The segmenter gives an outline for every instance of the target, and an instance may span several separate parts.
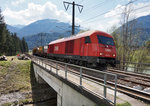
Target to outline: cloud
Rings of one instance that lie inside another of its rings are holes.
[[[121,18],[121,14],[124,10],[125,6],[119,5],[116,6],[116,7],[106,14],[104,15],[105,19],[109,20],[104,24],[106,24],[110,26],[116,25],[116,26],[120,25]],[[142,17],[140,16],[145,16],[150,14],[150,2],[146,2],[148,3],[142,3],[132,4],[132,10],[133,10],[131,14],[131,16],[129,20],[131,20],[135,18]],[[146,6],[148,7],[145,7]]]
[[[150,2],[146,3],[139,3],[136,5],[134,5],[135,12],[135,16],[138,17],[145,16],[150,14]],[[143,9],[143,7],[144,7],[144,8]]]
[[[69,22],[71,23],[72,16],[67,14],[66,12],[62,10],[58,10],[57,6],[51,3],[51,2],[47,2],[43,5],[31,3],[29,3],[27,9],[24,10],[14,11],[9,8],[6,8],[3,13],[3,14],[5,17],[6,23],[11,24],[25,24],[25,25],[33,22],[37,20],[44,19],[56,19],[62,22]],[[80,22],[80,19],[76,18],[76,22]]]
[[[88,28],[92,29],[96,29],[104,31],[106,31],[112,27],[113,26],[119,27],[121,24],[121,18],[122,18],[121,14],[123,11],[125,7],[126,6],[118,4],[115,8],[112,9],[107,13],[103,16],[102,16],[95,21],[85,23],[84,22],[82,26]],[[133,9],[133,13],[130,15],[132,15],[130,19],[139,18],[137,17],[145,16],[150,14],[150,2],[146,2],[148,3],[137,3],[132,5]],[[146,7],[143,6],[147,6],[148,7]],[[145,7],[144,8],[143,8],[141,7]]]
[[[15,0],[17,1],[12,1],[11,4],[15,6],[16,6],[23,3],[25,0]]]

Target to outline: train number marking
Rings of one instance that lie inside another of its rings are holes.
[[[55,46],[54,50],[57,51],[59,50],[59,47],[57,46]]]
[[[106,52],[111,52],[111,49],[105,49]]]

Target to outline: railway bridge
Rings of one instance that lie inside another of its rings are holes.
[[[125,95],[126,94],[135,96],[139,98],[144,99],[149,101],[149,93],[144,92],[128,87],[118,84],[117,85],[117,80],[119,77],[119,75],[117,79],[117,72],[113,73],[112,73],[108,71],[101,71],[80,66],[67,63],[65,63],[58,61],[44,58],[35,56],[30,56],[33,64],[34,72],[36,79],[38,83],[47,83],[53,91],[57,93],[57,106],[99,106],[103,105],[110,106],[116,106],[116,104],[120,104],[128,102],[133,106],[136,104],[136,106],[145,106],[143,103],[129,96]],[[116,92],[120,91],[124,93]],[[129,77],[129,73],[125,73],[128,74]]]
[[[48,59],[44,59],[40,57],[35,57],[35,55],[32,59],[33,66],[36,79],[38,83],[47,83],[56,93],[57,91],[57,106],[94,106],[105,105],[107,106],[116,105],[116,93],[117,77],[115,74],[111,74],[106,72],[103,72],[92,69],[90,69],[83,67],[71,64],[61,62],[53,60]],[[103,83],[96,81],[91,77],[85,74],[84,74],[88,69],[90,73],[91,72],[96,73],[100,75],[100,77],[103,77]],[[115,85],[114,87],[108,86],[107,83],[108,76],[115,79],[114,83]],[[110,93],[108,96],[108,92]],[[108,89],[109,87],[109,91]]]

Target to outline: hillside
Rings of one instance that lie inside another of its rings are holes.
[[[34,22],[30,24],[25,26],[19,25],[15,25],[13,26],[7,25],[8,29],[12,32],[16,32],[19,37],[23,37],[33,35],[40,33],[51,33],[51,34],[56,32],[59,33],[63,33],[70,32],[71,30],[71,25],[68,23],[61,22],[57,20],[51,19],[42,19],[44,20],[39,20]],[[77,29],[76,32],[79,32],[79,29]]]
[[[150,15],[146,15],[148,16],[143,16],[139,18],[137,18],[137,20],[140,24],[141,22],[143,27],[145,29],[150,29]]]
[[[14,26],[8,25],[7,24],[7,28],[10,32],[15,33],[17,33],[20,29]]]
[[[134,20],[132,20],[128,22],[129,28],[130,30],[132,28],[131,32],[132,32],[133,35],[135,35],[134,43],[135,42],[139,41],[138,42],[138,46],[140,46],[144,44],[146,42],[144,41],[150,40],[150,15],[146,15],[148,16],[143,16],[138,18]],[[121,26],[115,31],[119,33],[117,34],[119,34],[122,28],[122,26]],[[133,22],[135,25],[133,28]]]
[[[39,33],[34,35],[28,36],[25,37],[26,42],[27,41],[29,49],[31,50],[35,47],[37,47],[43,45],[47,45],[52,41],[63,37],[70,36],[70,33],[68,32],[63,33],[59,33],[55,32],[56,33]]]
[[[146,15],[148,16],[144,16],[137,19],[137,21],[140,25],[141,23],[142,29],[142,33],[141,38],[142,42],[147,41],[145,40],[150,40],[150,15]]]

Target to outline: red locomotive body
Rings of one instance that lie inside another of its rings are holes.
[[[72,36],[65,38],[60,39],[50,42],[48,46],[47,56],[50,58],[61,59],[72,62],[82,64],[100,65],[108,65],[106,64],[115,65],[116,63],[116,50],[114,42],[112,36],[104,32],[98,31],[88,31],[86,32]]]

